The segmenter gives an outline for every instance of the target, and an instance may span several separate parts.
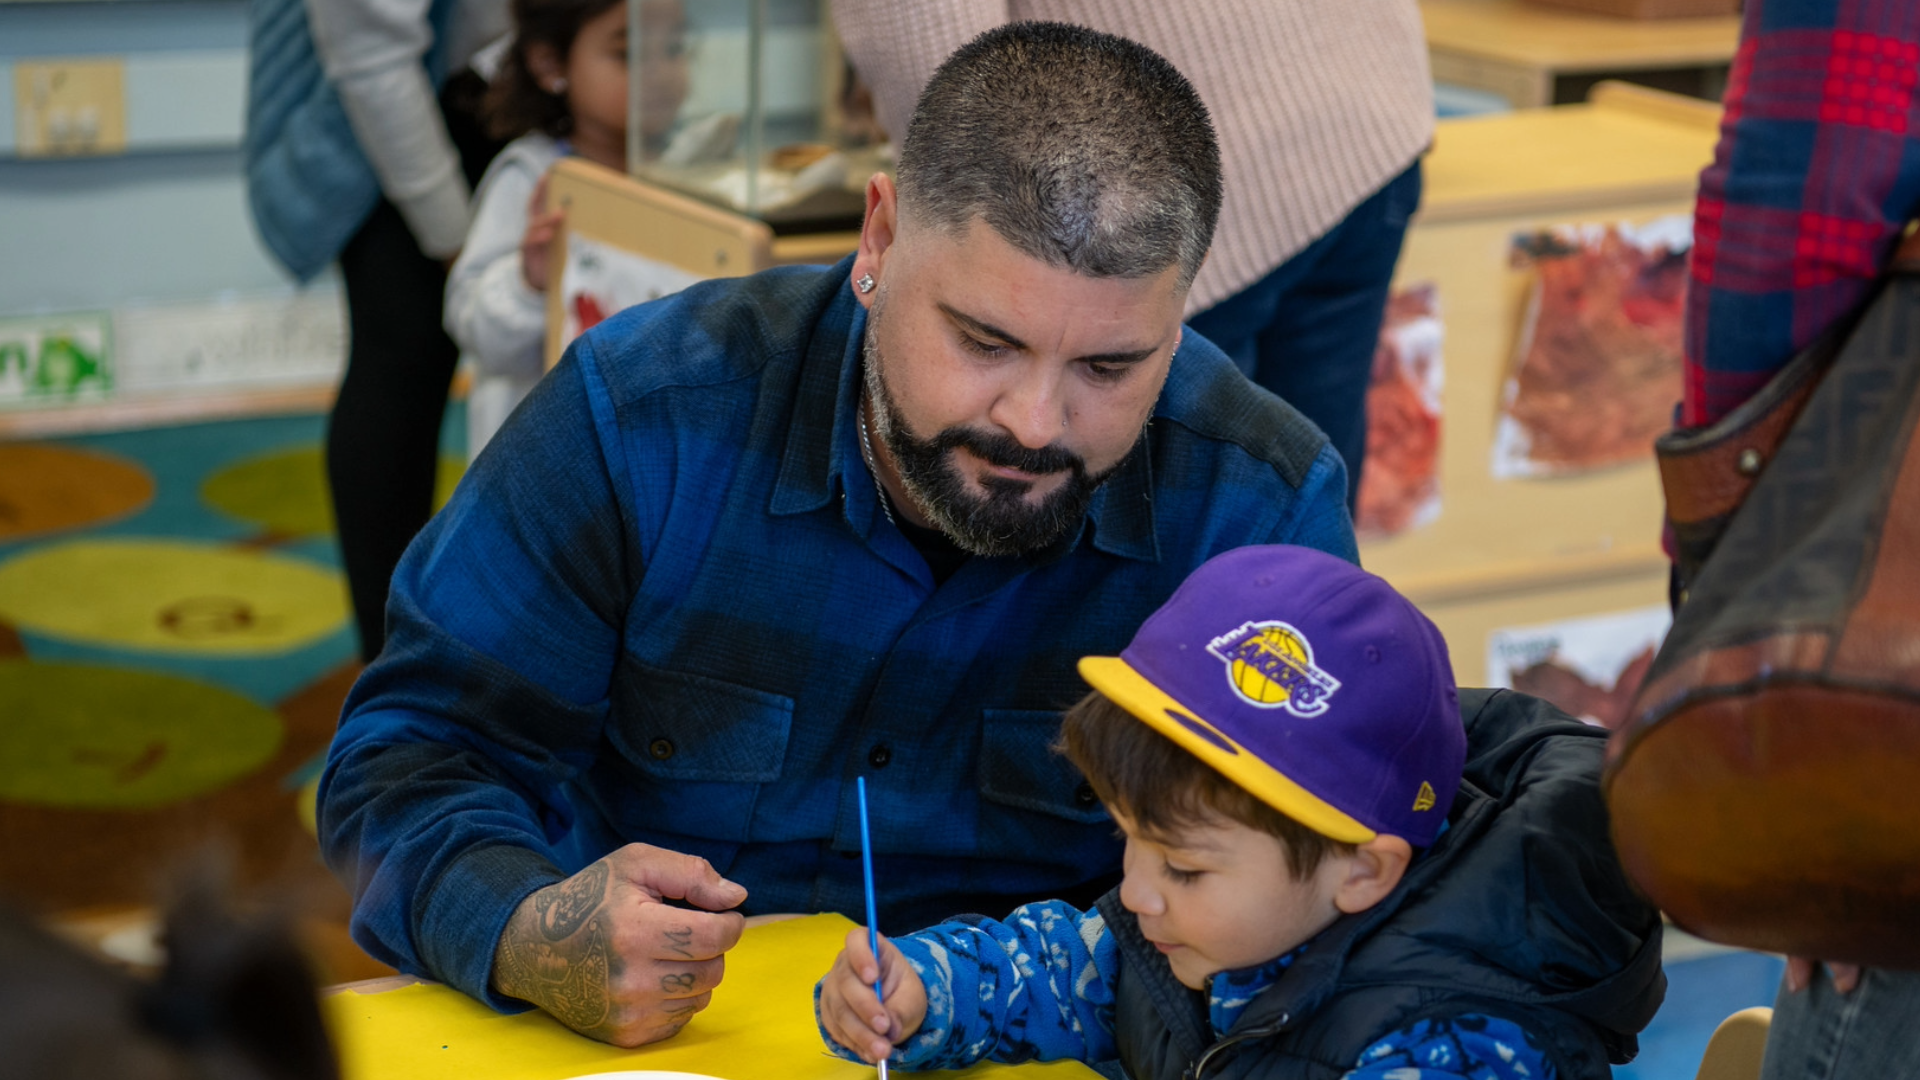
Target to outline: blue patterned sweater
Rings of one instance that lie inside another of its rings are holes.
[[[912,1070],[959,1069],[984,1059],[1000,1062],[1072,1059],[1096,1063],[1116,1057],[1114,984],[1122,960],[1114,938],[1097,910],[1080,911],[1058,900],[1018,907],[1006,921],[949,922],[893,940],[922,979],[929,1004],[919,1031],[895,1049],[891,1063]],[[1518,1025],[1498,1018],[1467,1014],[1383,1033],[1356,1061],[1346,1080],[1552,1080],[1555,1070]],[[1215,974],[1209,992],[1209,1016],[1214,1035],[1226,1035],[1248,1005],[1298,957],[1313,947],[1311,943],[1257,967]],[[821,1029],[822,1038],[837,1055],[859,1059]]]

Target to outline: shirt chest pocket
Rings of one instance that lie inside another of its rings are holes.
[[[609,726],[609,737],[625,758],[645,776],[672,781],[747,784],[765,784],[780,778],[795,708],[791,698],[704,676],[648,667],[629,661],[620,690],[619,720]]]
[[[1061,713],[1056,711],[983,709],[983,731],[977,783],[982,799],[991,805],[1043,814],[1049,817],[1081,825],[1107,822],[1109,818],[1091,786],[1066,758],[1050,749],[1059,736]]]

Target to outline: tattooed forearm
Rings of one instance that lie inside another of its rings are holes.
[[[508,932],[496,952],[495,984],[502,993],[537,1004],[576,1030],[588,1031],[605,1022],[610,1010],[610,961],[607,937],[598,918],[591,920],[576,939],[553,944]]]
[[[660,984],[662,991],[671,994],[686,994],[691,993],[697,980],[692,972],[687,973],[669,974],[661,977]]]
[[[559,941],[575,935],[604,902],[610,873],[608,864],[603,860],[590,865],[576,876],[535,895],[534,903],[541,932],[549,941]]]
[[[495,951],[494,985],[501,993],[539,1005],[572,1028],[589,1033],[606,1022],[611,1012],[611,975],[613,963],[608,934],[600,916],[592,915],[574,934],[564,938],[552,937],[550,913],[557,905],[538,902],[546,898],[536,893],[535,902],[512,920]],[[562,892],[564,884],[553,889]]]
[[[568,961],[558,981],[550,982],[545,1000],[536,1001],[562,1022],[576,1030],[590,1032],[605,1023],[611,1010],[607,943],[599,920],[595,919],[588,924],[581,947]]]
[[[682,959],[694,960],[691,950],[693,931],[690,927],[673,927],[664,931],[664,936],[666,948]]]

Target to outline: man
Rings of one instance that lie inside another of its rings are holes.
[[[625,313],[584,336],[512,418],[395,574],[388,649],[352,693],[322,781],[320,831],[329,862],[356,889],[355,936],[376,958],[444,980],[504,1010],[534,1003],[585,1034],[629,1046],[671,1035],[705,1004],[747,912],[862,910],[853,778],[869,776],[882,926],[924,922],[964,910],[998,914],[1044,894],[1092,898],[1115,878],[1121,850],[1091,788],[1050,751],[1060,709],[1085,692],[1072,667],[1078,656],[1117,648],[1195,566],[1229,547],[1283,541],[1354,557],[1342,465],[1318,432],[1178,322],[1220,207],[1219,160],[1204,106],[1172,66],[1136,43],[1055,24],[1019,24],[986,34],[956,54],[931,83],[902,148],[898,182],[873,178],[859,251],[845,263],[708,283]]]
[[[1258,383],[1293,405],[1324,431],[1348,468],[1350,507],[1357,492],[1367,441],[1365,400],[1392,273],[1422,185],[1419,157],[1433,141],[1434,105],[1427,50],[1416,0],[1288,0],[1101,0],[915,0],[833,0],[834,23],[849,58],[869,87],[880,126],[898,134],[934,69],[956,47],[990,27],[1025,18],[1072,22],[1143,43],[1166,57],[1191,79],[1209,109],[1220,141],[1226,190],[1213,249],[1187,296],[1188,321]]]

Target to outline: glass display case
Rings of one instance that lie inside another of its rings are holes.
[[[857,229],[861,221],[866,180],[875,172],[891,168],[891,156],[843,58],[823,0],[632,0],[629,5],[629,173],[639,178],[765,222],[776,236]]]

